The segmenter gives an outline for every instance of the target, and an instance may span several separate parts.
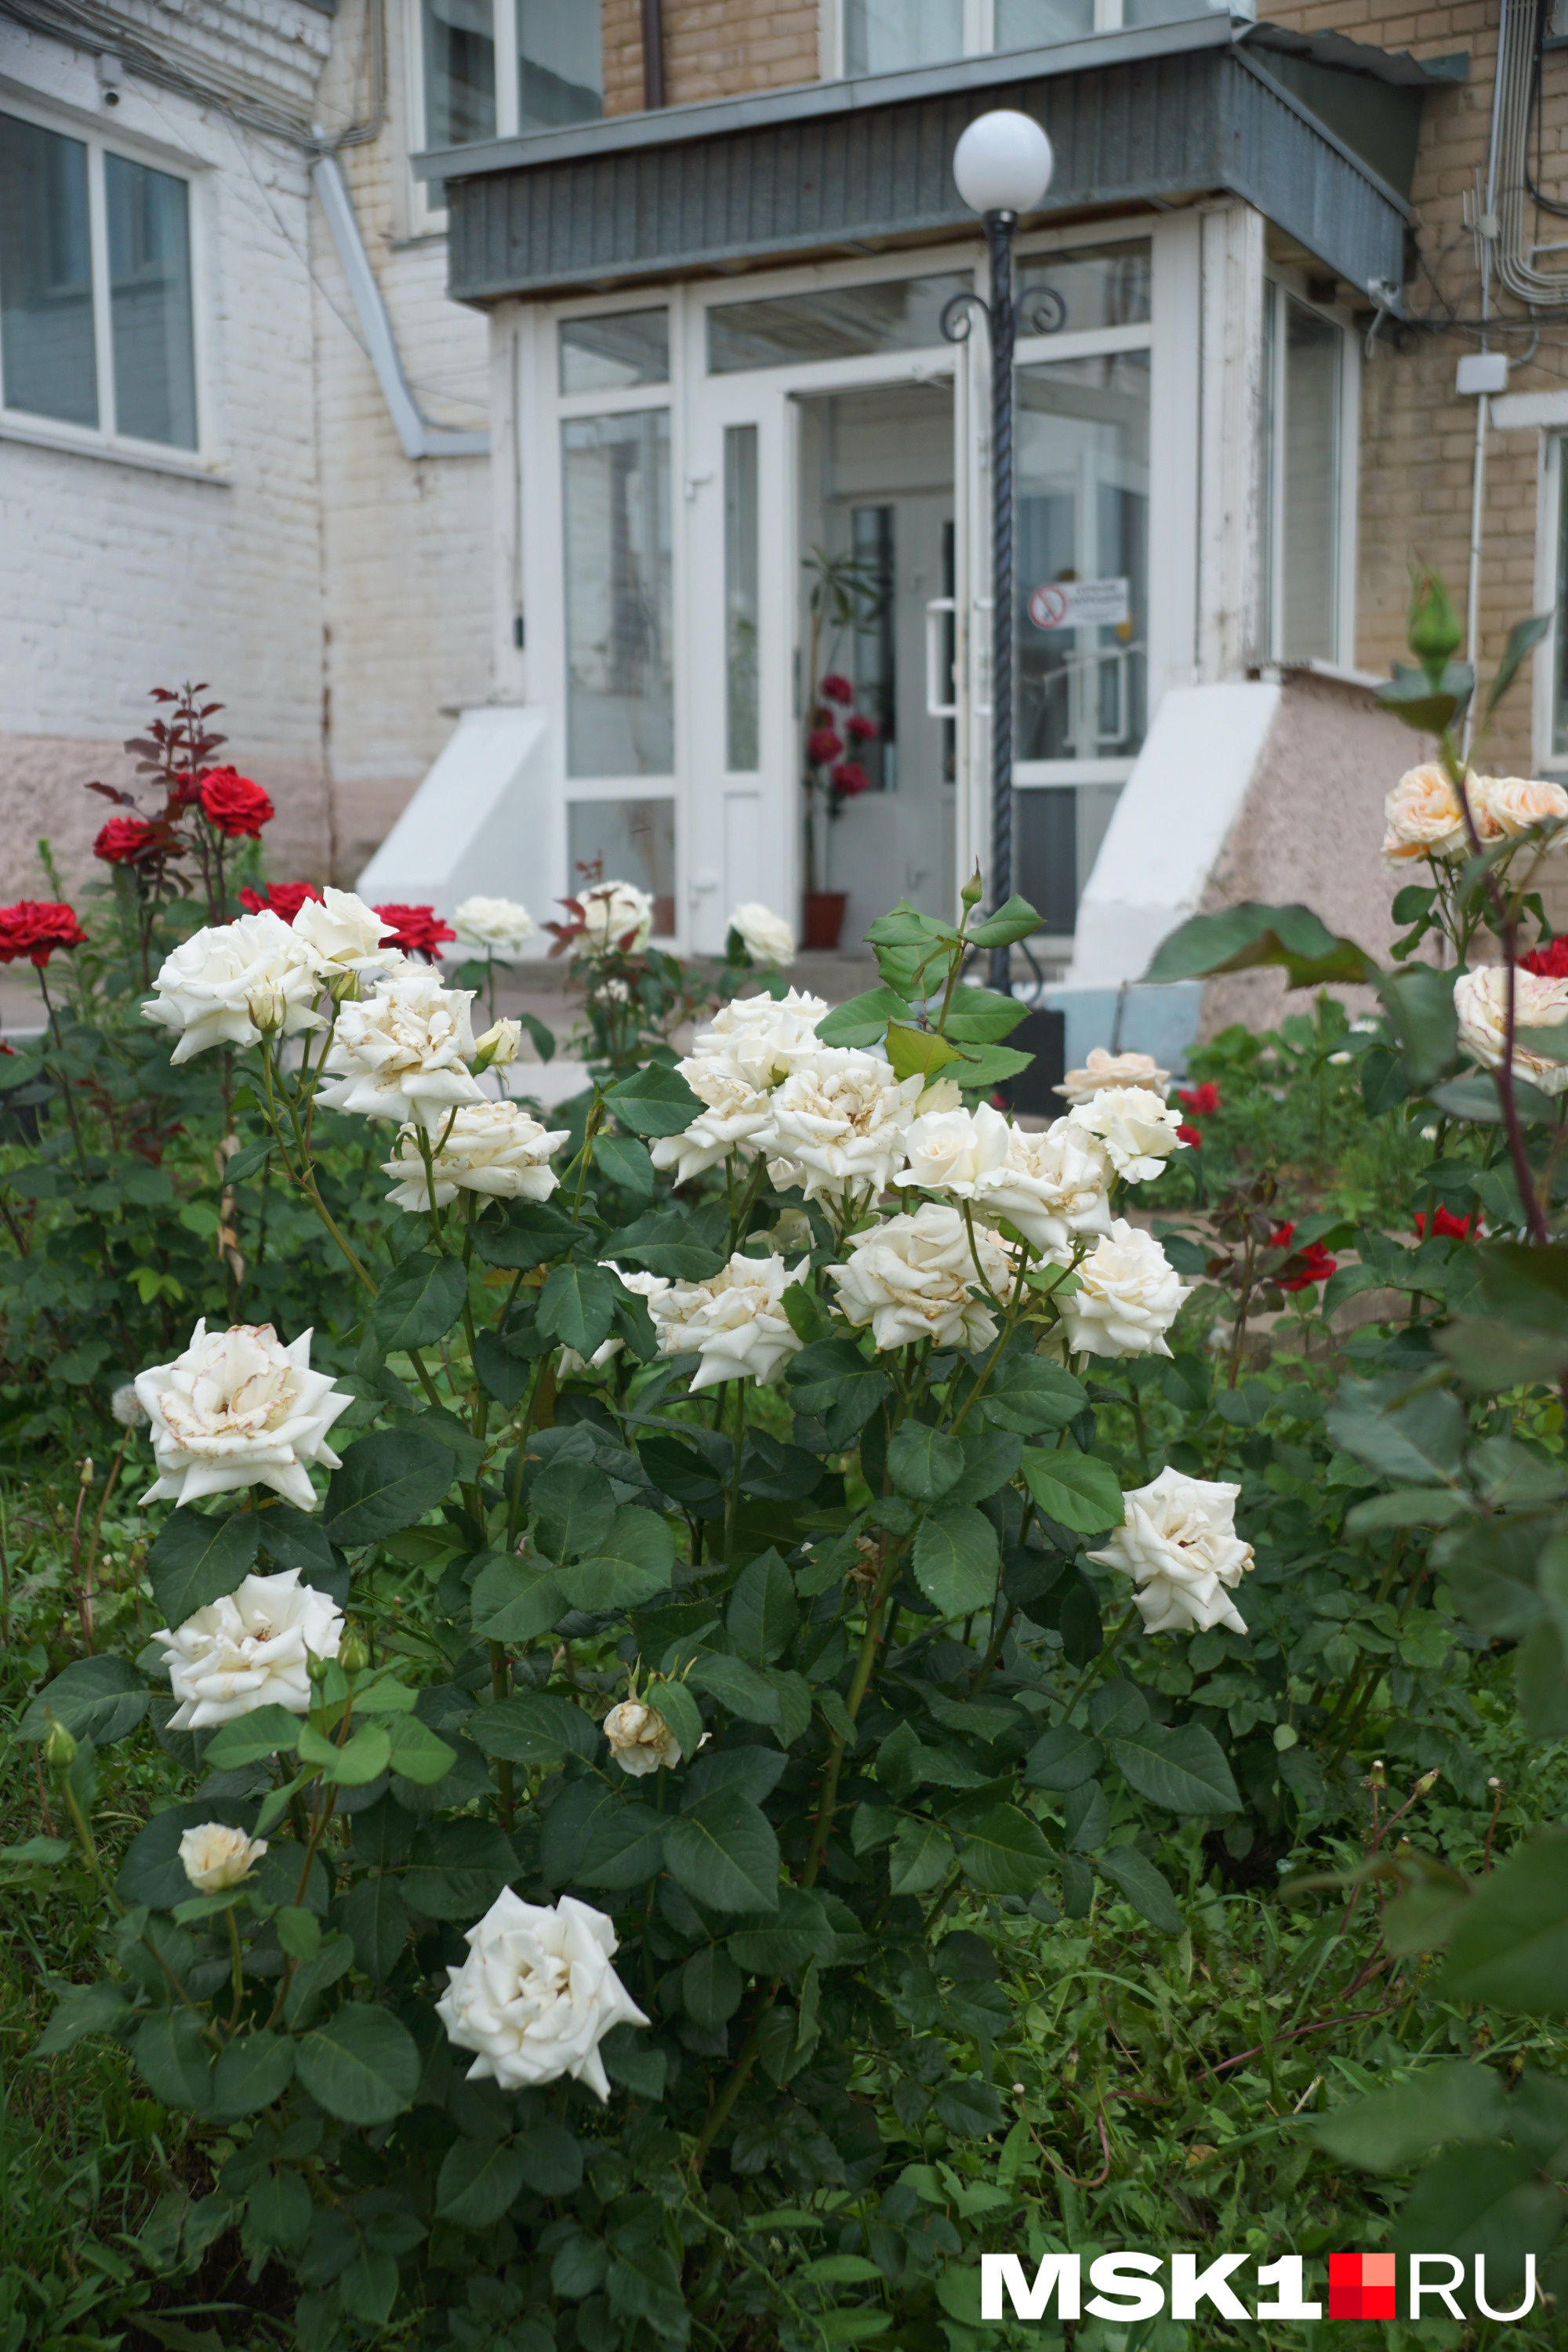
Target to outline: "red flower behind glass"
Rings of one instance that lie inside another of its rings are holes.
[[[850,716],[847,721],[847,730],[850,738],[857,742],[869,742],[879,740],[880,731],[877,722],[866,716],[857,713]]]
[[[58,902],[23,901],[0,909],[0,963],[8,963],[25,957],[39,969],[46,967],[53,951],[71,950],[86,942],[86,938],[70,906]]]
[[[166,846],[166,836],[161,837],[161,828],[152,824],[136,818],[118,817],[108,821],[98,833],[93,845],[94,855],[102,861],[113,865],[134,866],[143,863],[162,846]]]
[[[1531,951],[1522,960],[1522,968],[1539,975],[1552,978],[1568,978],[1568,932]]]
[[[437,917],[433,907],[391,904],[374,908],[373,911],[385,923],[395,927],[388,943],[410,955],[418,955],[432,963],[439,961],[441,944],[456,940],[457,933]]]
[[[809,759],[816,765],[826,765],[838,759],[845,748],[843,740],[830,726],[813,729],[807,739],[807,751]]]
[[[264,892],[258,893],[247,886],[237,893],[241,903],[249,913],[269,910],[277,914],[287,923],[292,924],[302,905],[310,900],[323,901],[323,893],[319,887],[303,882],[280,882],[268,885]]]
[[[818,691],[822,698],[846,707],[853,701],[855,689],[851,681],[841,674],[830,672],[821,679]]]
[[[837,793],[846,797],[857,796],[869,789],[871,780],[864,767],[858,761],[846,761],[836,764],[830,772],[833,787]]]
[[[274,805],[266,791],[231,768],[210,769],[201,779],[199,795],[201,807],[210,824],[229,838],[259,838],[261,829],[275,814]]]

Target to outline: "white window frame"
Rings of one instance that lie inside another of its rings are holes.
[[[1358,545],[1360,418],[1362,345],[1345,307],[1312,301],[1301,274],[1270,262],[1264,270],[1265,301],[1274,306],[1271,381],[1263,390],[1271,424],[1268,478],[1262,489],[1268,502],[1268,544],[1270,577],[1264,586],[1269,641],[1259,649],[1264,666],[1274,667],[1290,658],[1282,652],[1284,547],[1284,436],[1286,425],[1284,305],[1289,297],[1335,328],[1340,334],[1338,489],[1335,556],[1334,645],[1329,655],[1311,657],[1335,668],[1354,667]]]
[[[132,135],[108,133],[75,111],[44,106],[7,84],[0,85],[0,110],[87,148],[90,278],[99,425],[89,426],[4,404],[4,344],[0,346],[0,437],[125,460],[155,470],[211,476],[220,462],[214,436],[208,350],[206,287],[208,244],[205,170]],[[181,180],[186,184],[196,446],[193,448],[123,435],[101,420],[116,416],[104,158],[108,152]]]
[[[1563,502],[1568,485],[1568,466],[1564,466],[1566,435],[1561,427],[1541,432],[1538,483],[1534,610],[1554,612],[1554,623],[1534,657],[1532,674],[1533,772],[1561,781],[1568,777],[1568,749],[1555,750],[1560,633],[1568,627],[1563,599],[1568,583],[1561,560]]]
[[[823,79],[850,79],[846,58],[847,0],[820,0],[819,26],[819,68]],[[995,52],[996,0],[964,0],[963,58],[981,56]],[[1092,32],[1098,34],[1123,29],[1124,0],[1094,0]],[[1254,0],[1232,0],[1230,15],[1250,18],[1255,15]]]
[[[496,139],[517,136],[521,130],[521,105],[518,72],[518,0],[490,0],[496,60]],[[423,152],[427,147],[423,30],[423,0],[407,0],[403,18],[407,64],[405,78],[408,103],[407,137],[409,154]],[[411,173],[410,226],[413,236],[446,235],[450,222],[447,208],[431,200],[428,183],[414,180]],[[598,0],[581,0],[581,5],[596,5]],[[601,81],[603,77],[602,32],[601,26]],[[503,71],[503,60],[510,60],[510,69]]]

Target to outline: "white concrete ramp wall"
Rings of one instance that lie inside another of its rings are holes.
[[[386,838],[360,875],[355,887],[368,902],[432,904],[447,920],[470,894],[512,898],[528,906],[537,924],[552,912],[549,878],[563,865],[563,817],[548,756],[548,720],[540,709],[489,707],[464,711],[455,731]],[[549,940],[530,942],[531,952],[545,953]]]

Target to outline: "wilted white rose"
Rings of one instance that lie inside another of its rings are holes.
[[[535,925],[527,908],[520,903],[498,897],[470,896],[457,908],[454,922],[459,942],[505,959],[515,957],[527,940],[535,935]]]
[[[1540,1028],[1555,1028],[1568,1021],[1568,982],[1514,967],[1514,1043],[1512,1073],[1551,1096],[1568,1088],[1568,1061],[1552,1061],[1519,1042],[1519,1032]],[[1507,1038],[1507,967],[1486,966],[1456,976],[1453,993],[1460,1045],[1482,1068],[1497,1069],[1503,1060]]]
[[[1385,832],[1381,852],[1384,865],[1395,871],[1423,859],[1467,856],[1471,849],[1460,801],[1443,764],[1430,761],[1407,772],[1387,795],[1384,803]],[[1484,842],[1500,831],[1479,800],[1477,777],[1468,771],[1466,788],[1478,834]]]
[[[1162,1174],[1165,1160],[1173,1153],[1188,1148],[1178,1135],[1183,1118],[1179,1110],[1168,1108],[1160,1095],[1150,1089],[1124,1086],[1102,1091],[1068,1113],[1068,1120],[1102,1142],[1115,1173],[1130,1182],[1147,1181]]]
[[[320,988],[317,961],[277,913],[266,908],[225,925],[203,928],[180,944],[165,960],[154,982],[155,995],[141,1005],[142,1018],[180,1034],[170,1059],[177,1066],[220,1044],[240,1048],[256,1044],[263,1033],[260,1011],[268,1030],[294,1033],[323,1025],[312,1006]]]
[[[395,928],[354,893],[328,886],[320,900],[307,899],[301,904],[291,927],[296,937],[311,951],[329,976],[360,972],[374,968],[389,973],[403,968],[407,960],[401,950],[384,942]]]
[[[654,1168],[672,1172],[675,1183],[682,1185],[722,1160],[732,1151],[754,1148],[770,1128],[772,1109],[771,1095],[718,1057],[693,1054],[677,1066],[705,1107],[681,1133],[658,1138],[650,1147]]]
[[[615,1275],[624,1288],[647,1300],[651,1314],[657,1318],[658,1304],[672,1287],[669,1279],[643,1270],[627,1271],[613,1260],[600,1261],[602,1267]],[[621,1353],[626,1343],[620,1335],[611,1333],[586,1360],[577,1350],[564,1346],[560,1352],[559,1373],[563,1379],[602,1369]]]
[[[904,1156],[904,1139],[924,1085],[919,1074],[900,1081],[889,1063],[862,1049],[820,1047],[774,1090],[765,1149],[789,1166],[774,1178],[783,1184],[802,1184],[807,1200],[883,1190]]]
[[[449,1988],[435,2006],[450,2041],[458,2048],[479,2053],[467,2079],[493,2079],[502,2090],[542,2084],[567,2075],[584,2081],[606,2102],[610,2087],[597,2045],[619,2023],[648,2024],[609,1964],[618,1944],[609,1917],[570,1895],[547,1907],[530,1905],[507,1887],[466,1937],[470,1953],[460,1968],[448,1968]]]
[[[628,1776],[640,1777],[680,1764],[683,1750],[664,1718],[652,1705],[631,1697],[610,1709],[602,1725],[615,1761]]]
[[[506,1067],[516,1062],[521,1052],[521,1024],[514,1019],[503,1016],[475,1039],[475,1066],[477,1069]]]
[[[1078,1267],[1079,1287],[1060,1299],[1068,1349],[1110,1358],[1172,1353],[1164,1337],[1188,1293],[1157,1240],[1149,1233],[1119,1218]]]
[[[773,1381],[802,1343],[791,1326],[782,1305],[784,1291],[809,1269],[805,1259],[790,1270],[781,1255],[757,1259],[737,1251],[720,1272],[703,1283],[673,1283],[650,1307],[662,1354],[700,1353],[702,1361],[689,1386],[692,1392],[728,1380],[751,1378],[763,1386]]]
[[[1478,822],[1484,839],[1494,834],[1518,836],[1537,826],[1560,825],[1568,818],[1568,791],[1552,781],[1484,776],[1475,780],[1471,795],[1478,807]],[[1568,834],[1558,834],[1552,842],[1552,848],[1568,845]],[[1483,814],[1488,823],[1479,824],[1479,814]]]
[[[747,953],[755,964],[786,967],[795,961],[798,944],[790,924],[762,903],[749,902],[737,906],[730,919],[730,929],[739,934]]]
[[[982,1278],[1000,1294],[1011,1280],[1011,1262],[994,1236],[977,1230],[973,1245],[960,1211],[931,1201],[911,1214],[898,1214],[852,1237],[846,1264],[827,1268],[838,1289],[838,1306],[851,1325],[870,1325],[878,1349],[886,1349],[931,1339],[936,1345],[973,1350],[991,1345],[998,1335],[994,1315],[981,1290]]]
[[[543,1202],[555,1191],[560,1179],[548,1161],[568,1139],[569,1130],[548,1131],[519,1104],[486,1100],[461,1107],[432,1133],[436,1205],[444,1207],[460,1191],[490,1197]],[[412,1211],[429,1211],[429,1182],[415,1124],[400,1129],[395,1160],[384,1165],[384,1173],[401,1179],[387,1197],[395,1204]]]
[[[779,1001],[763,994],[735,999],[721,1008],[694,1041],[691,1060],[719,1065],[759,1091],[768,1091],[821,1050],[816,1029],[829,1009],[825,1000],[793,988]]]
[[[1090,1049],[1084,1068],[1068,1071],[1062,1083],[1054,1089],[1072,1105],[1086,1101],[1107,1088],[1121,1087],[1146,1088],[1163,1094],[1169,1083],[1171,1072],[1161,1067],[1152,1056],[1137,1051],[1113,1055],[1103,1047]]]
[[[326,1433],[353,1399],[333,1390],[331,1375],[310,1370],[310,1329],[285,1348],[271,1326],[237,1326],[208,1334],[204,1318],[196,1323],[187,1349],[171,1363],[149,1369],[136,1377],[135,1392],[149,1418],[158,1477],[141,1500],[168,1499],[183,1504],[256,1484],[269,1486],[300,1509],[313,1510],[318,1499],[306,1465],[341,1466]]]
[[[302,1716],[310,1710],[309,1656],[335,1657],[342,1643],[343,1614],[329,1595],[299,1581],[300,1570],[292,1569],[273,1575],[248,1575],[235,1592],[197,1612],[176,1630],[162,1629],[152,1637],[164,1645],[163,1659],[178,1705],[168,1726],[174,1729],[209,1729],[273,1704]]]
[[[376,983],[370,997],[342,1005],[325,1066],[330,1083],[321,1087],[317,1098],[321,1105],[369,1117],[409,1120],[437,1132],[453,1108],[488,1100],[467,1065],[477,1051],[469,1017],[472,992],[447,989],[434,972],[411,971]]]
[[[251,1840],[242,1830],[216,1822],[209,1822],[187,1829],[179,1840],[178,1857],[191,1885],[201,1893],[216,1893],[242,1882],[269,1848],[267,1840]]]
[[[613,879],[577,893],[575,902],[582,909],[584,929],[571,944],[579,953],[637,952],[646,945],[652,932],[654,904],[652,897],[632,884]]]
[[[1134,1600],[1147,1633],[1197,1632],[1222,1625],[1241,1633],[1248,1630],[1229,1595],[1253,1564],[1253,1549],[1236,1535],[1233,1513],[1241,1490],[1237,1485],[1197,1479],[1167,1466],[1150,1484],[1124,1493],[1125,1522],[1090,1559],[1131,1576],[1136,1588]]]

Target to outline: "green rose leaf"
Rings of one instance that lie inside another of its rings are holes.
[[[1168,1882],[1157,1868],[1133,1846],[1122,1846],[1097,1854],[1097,1864],[1150,1924],[1162,1933],[1173,1935],[1181,1933],[1185,1924]]]
[[[1028,1785],[1063,1793],[1093,1777],[1104,1762],[1104,1750],[1097,1739],[1073,1727],[1062,1726],[1047,1732],[1033,1747],[1025,1761],[1024,1779]]]
[[[1221,1814],[1239,1811],[1241,1802],[1228,1765],[1215,1738],[1196,1723],[1173,1727],[1149,1722],[1129,1728],[1122,1728],[1108,1738],[1110,1752],[1131,1786],[1151,1801],[1173,1812],[1184,1814]]]
[[[618,1284],[597,1265],[573,1261],[553,1269],[541,1292],[535,1318],[541,1334],[556,1339],[588,1360],[610,1334],[614,1319]]]
[[[789,1571],[776,1549],[771,1549],[747,1565],[734,1587],[726,1614],[726,1629],[740,1656],[761,1667],[771,1664],[786,1651],[798,1625],[799,1612]]]
[[[391,1756],[391,1740],[388,1730],[378,1724],[367,1724],[353,1731],[342,1748],[308,1724],[300,1727],[298,1750],[301,1762],[320,1768],[324,1780],[335,1785],[356,1787],[367,1785],[387,1769]]]
[[[780,1694],[764,1675],[738,1658],[712,1653],[701,1655],[693,1665],[687,1681],[706,1692],[740,1718],[773,1728],[782,1727]]]
[[[33,2055],[42,2057],[63,2053],[89,2034],[117,2033],[132,2015],[127,1998],[128,1988],[116,1983],[103,1982],[73,1988],[60,2000],[46,2029],[33,2046]]]
[[[405,1947],[409,1925],[407,1909],[395,1882],[385,1874],[363,1879],[342,1897],[336,1910],[346,1936],[352,1942],[355,1959],[375,1983],[384,1983]]]
[[[571,1605],[585,1611],[622,1611],[637,1605],[669,1589],[675,1563],[674,1538],[667,1523],[650,1511],[630,1504],[616,1510],[600,1550],[577,1564],[556,1571],[554,1580]]]
[[[535,1376],[536,1359],[520,1351],[491,1330],[480,1330],[476,1334],[473,1357],[475,1371],[483,1387],[509,1412],[514,1411],[527,1394]]]
[[[74,1661],[30,1702],[15,1736],[24,1741],[43,1740],[55,1722],[79,1739],[86,1738],[100,1748],[127,1735],[146,1715],[151,1692],[144,1677],[131,1662],[110,1655],[94,1655]]]
[[[960,1859],[964,1876],[983,1894],[1026,1895],[1035,1891],[1054,1862],[1052,1851],[1037,1823],[1017,1808],[1001,1804],[968,1824]]]
[[[468,1295],[468,1273],[460,1259],[421,1253],[405,1260],[382,1284],[370,1315],[370,1325],[386,1353],[435,1344],[456,1324]]]
[[[936,1503],[956,1485],[964,1470],[964,1450],[962,1441],[922,1423],[906,1422],[890,1439],[887,1450],[887,1466],[898,1493],[918,1502]]]
[[[592,1464],[568,1459],[547,1464],[534,1478],[528,1496],[537,1548],[552,1562],[572,1559],[602,1548],[615,1521],[616,1507],[607,1476]]]
[[[423,1827],[414,1842],[404,1880],[404,1895],[409,1906],[428,1918],[454,1919],[471,1924],[489,1907],[517,1869],[517,1859],[506,1836],[494,1822],[464,1818]]]
[[[212,2077],[212,2105],[224,2116],[241,2116],[258,2113],[281,2096],[294,2075],[296,2047],[290,2039],[265,2029],[230,2041],[219,2056]]]
[[[460,2138],[450,2147],[442,2163],[437,2184],[437,2212],[440,2218],[475,2231],[490,2228],[504,2216],[525,2185],[524,2168],[519,2147],[511,2141],[483,2143]]]
[[[343,1452],[341,1467],[331,1475],[322,1526],[332,1542],[342,1549],[371,1544],[413,1525],[444,1500],[453,1480],[455,1459],[447,1448],[417,1430],[384,1430],[357,1440]]]
[[[474,1630],[480,1637],[510,1644],[521,1644],[552,1629],[568,1608],[565,1594],[551,1574],[513,1555],[488,1556],[472,1581],[471,1603]]]
[[[900,1820],[889,1853],[889,1886],[893,1895],[917,1895],[931,1891],[948,1875],[954,1856],[952,1840],[939,1823],[926,1818]]]
[[[637,1135],[658,1137],[679,1133],[698,1117],[705,1107],[679,1071],[668,1063],[650,1062],[607,1089],[603,1099],[618,1121]]]
[[[236,1591],[255,1563],[259,1543],[260,1518],[255,1512],[241,1509],[218,1517],[183,1507],[174,1510],[155,1538],[147,1559],[155,1604],[166,1626],[176,1629],[197,1611]]]
[[[1313,2137],[1333,2156],[1381,2174],[1403,2169],[1447,2143],[1489,2141],[1500,2137],[1507,2124],[1507,2100],[1502,2077],[1490,2067],[1457,2063],[1431,2064],[1393,2088],[1349,2103],[1314,2119],[1309,2126]]]
[[[573,2195],[582,2183],[584,2168],[583,2152],[579,2142],[564,2125],[550,2117],[530,2128],[520,2144],[525,2182],[540,2196],[558,2198]]]
[[[577,1238],[580,1230],[569,1214],[551,1204],[514,1201],[507,1202],[500,1219],[488,1213],[473,1229],[475,1255],[482,1264],[500,1269],[519,1272],[529,1271],[561,1255]]]
[[[1058,1524],[1078,1532],[1094,1534],[1122,1525],[1126,1507],[1117,1475],[1110,1464],[1064,1446],[1060,1449],[1026,1448],[1023,1458],[1024,1475],[1040,1510]]]
[[[1533,1839],[1515,1850],[1484,1881],[1450,1937],[1440,1990],[1446,1999],[1479,2001],[1508,2013],[1561,2015],[1568,2006],[1568,1836],[1551,1835]]]
[[[519,1692],[475,1713],[467,1725],[472,1738],[485,1754],[527,1766],[555,1766],[571,1754],[592,1759],[601,1746],[601,1729],[594,1718],[574,1702],[544,1693]]]
[[[351,2001],[302,2037],[298,2045],[298,2074],[303,2086],[326,2112],[343,2123],[364,2127],[389,2122],[410,2106],[418,2085],[420,2063],[417,2047],[405,2027],[384,2008],[369,2002]]]
[[[457,1760],[457,1750],[414,1715],[397,1714],[385,1725],[391,1748],[390,1769],[422,1787],[433,1786],[446,1777]]]
[[[210,2103],[213,2060],[195,2011],[180,2006],[151,2016],[138,2032],[132,2050],[136,2065],[156,2098],[168,2107],[205,2114]]]
[[[204,1757],[209,1770],[233,1770],[279,1753],[291,1753],[297,1745],[302,1726],[302,1717],[279,1705],[268,1704],[220,1727],[212,1737]]]
[[[922,1591],[943,1617],[953,1617],[989,1608],[995,1597],[999,1563],[997,1538],[992,1521],[972,1505],[951,1505],[921,1522],[915,1535],[912,1558],[914,1576]]]
[[[775,1833],[764,1812],[733,1789],[720,1788],[664,1826],[664,1848],[667,1864],[677,1883],[696,1900],[721,1911],[773,1912],[778,1908],[779,1851]]]

